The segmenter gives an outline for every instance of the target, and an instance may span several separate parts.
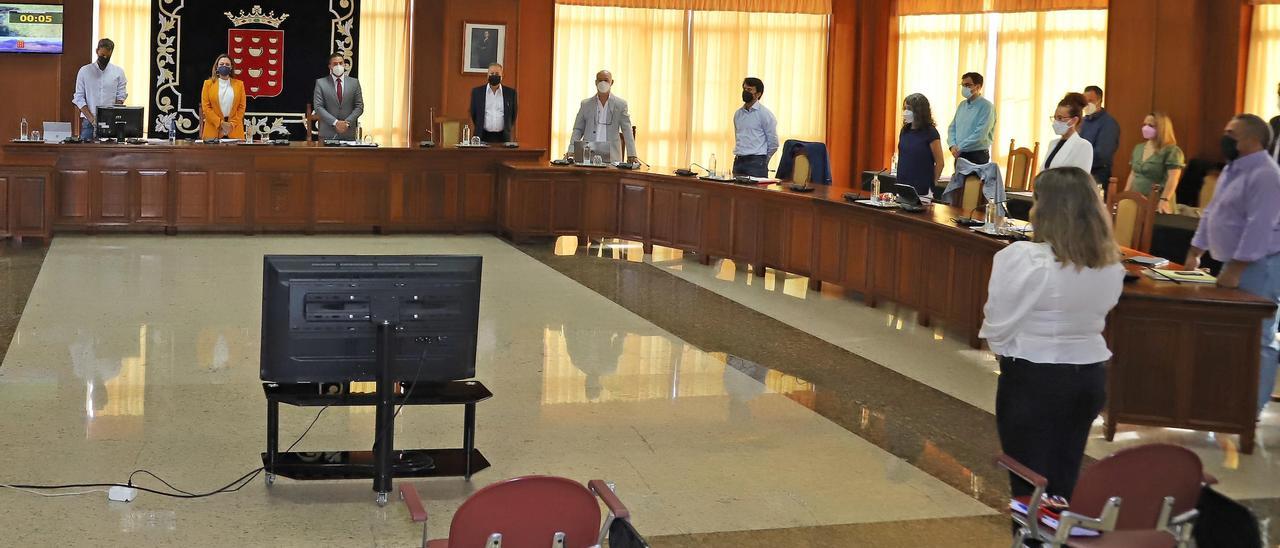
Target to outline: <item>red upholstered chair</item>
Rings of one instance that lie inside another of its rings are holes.
[[[523,476],[495,483],[476,492],[464,502],[454,515],[447,539],[433,540],[426,544],[427,548],[482,548],[540,546],[562,546],[566,548],[586,548],[602,543],[614,519],[628,520],[629,512],[603,480],[592,480],[587,487],[570,479],[546,476]],[[602,528],[598,496],[610,510]],[[561,536],[564,544],[554,544]]]
[[[1052,546],[1087,547],[1131,547],[1135,548],[1184,546],[1190,541],[1193,522],[1197,514],[1195,508],[1203,485],[1216,482],[1212,477],[1205,475],[1199,458],[1187,448],[1164,444],[1149,444],[1121,450],[1099,461],[1082,472],[1070,499],[1069,509],[1061,513],[1059,528],[1055,531],[1017,513],[1012,515],[1020,527],[1012,546],[1021,547],[1025,539],[1038,539]],[[996,463],[1035,487],[1027,517],[1038,515],[1041,498],[1048,480],[1006,455],[1000,455]],[[1099,537],[1068,537],[1072,527],[1103,532]]]

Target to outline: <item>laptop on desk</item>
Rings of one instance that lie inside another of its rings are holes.
[[[71,137],[72,125],[70,122],[53,122],[45,121],[43,124],[43,139],[45,143],[60,143]]]

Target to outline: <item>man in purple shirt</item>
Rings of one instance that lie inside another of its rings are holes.
[[[1220,144],[1229,163],[1222,173],[1212,201],[1203,213],[1185,263],[1187,269],[1196,269],[1205,250],[1225,265],[1218,276],[1218,286],[1240,289],[1280,304],[1280,166],[1267,155],[1266,146],[1271,141],[1271,130],[1266,122],[1251,113],[1235,116],[1226,128]],[[1258,412],[1268,402],[1276,380],[1279,346],[1276,341],[1277,327],[1280,317],[1279,309],[1276,314],[1264,321],[1263,329],[1258,400]]]

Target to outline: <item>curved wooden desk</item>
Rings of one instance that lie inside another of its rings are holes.
[[[952,219],[963,214],[958,208],[936,205],[921,213],[881,210],[844,201],[843,194],[854,189],[819,185],[810,193],[794,192],[783,186],[738,185],[656,173],[511,163],[503,164],[499,182],[499,225],[515,240],[544,236],[615,237],[694,252],[706,263],[716,256],[750,264],[758,273],[767,267],[810,277],[812,286],[828,281],[861,294],[870,307],[886,299],[915,309],[922,326],[938,320],[976,347],[993,255],[1007,244],[956,225]],[[1144,277],[1128,285],[1108,322],[1107,337],[1115,355],[1109,368],[1108,439],[1120,422],[1242,434],[1242,451],[1252,452],[1262,318],[1273,312],[1276,305],[1243,292],[1202,285],[1157,283]]]

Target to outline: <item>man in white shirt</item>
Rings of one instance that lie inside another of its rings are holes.
[[[479,136],[482,141],[490,143],[503,143],[513,141],[513,131],[517,110],[517,95],[515,89],[502,85],[503,65],[493,62],[488,68],[487,84],[472,89],[470,111],[475,130],[474,135]]]
[[[768,165],[771,157],[779,147],[776,117],[759,102],[764,90],[764,83],[759,78],[749,77],[743,80],[742,91],[743,107],[735,111],[734,118],[735,140],[733,174],[764,178],[768,177]]]
[[[79,111],[81,120],[79,138],[85,140],[93,139],[97,118],[97,109],[102,106],[123,105],[127,95],[126,89],[127,83],[125,73],[121,67],[109,63],[114,49],[114,44],[112,40],[104,38],[98,42],[96,50],[97,57],[95,61],[80,68],[76,81],[73,103]]]

